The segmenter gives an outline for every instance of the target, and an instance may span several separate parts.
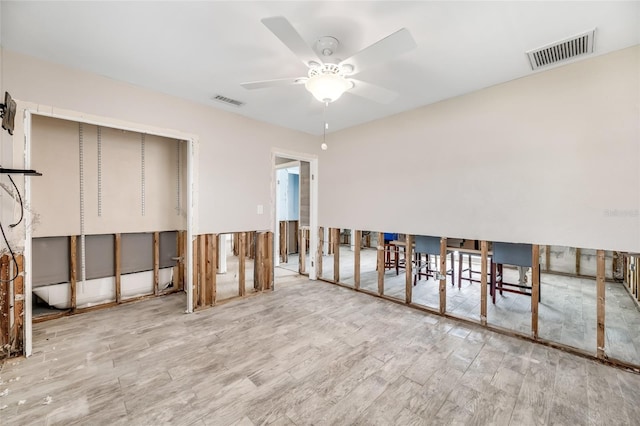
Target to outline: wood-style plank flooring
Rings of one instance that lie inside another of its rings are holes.
[[[278,269],[275,291],[231,302],[190,315],[184,314],[185,295],[177,294],[60,319],[34,325],[34,356],[6,361],[0,372],[0,424],[13,424],[254,425],[263,424],[323,425],[544,424],[637,424],[640,417],[640,376],[537,344],[494,333],[472,325],[415,310],[323,282],[313,282]]]
[[[541,338],[579,349],[595,355],[597,346],[596,339],[597,312],[596,305],[596,281],[592,278],[581,278],[541,273],[541,299],[539,305],[539,334]],[[606,282],[605,291],[606,308],[605,323],[605,353],[609,357],[640,366],[640,310],[622,283]],[[505,292],[496,296],[496,303],[488,303],[487,316],[489,324],[512,330],[527,336],[531,334],[531,300],[529,296]],[[456,279],[452,287],[451,277],[447,276],[446,309],[449,314],[480,322],[480,284],[463,281],[459,290]],[[432,278],[426,281],[423,277],[413,288],[412,303],[439,310],[439,284]],[[377,293],[376,249],[361,249],[361,288]],[[395,270],[386,270],[384,280],[384,294],[405,301],[405,274],[402,268],[397,276]],[[340,282],[346,285],[354,286],[354,253],[347,245],[340,247]],[[333,255],[323,258],[323,278],[333,282]],[[504,267],[505,282],[518,283],[517,270]],[[297,256],[290,254],[290,262],[284,267],[297,269]],[[474,258],[473,269],[480,271],[479,258]],[[458,269],[457,258],[455,264],[456,278]],[[451,269],[450,256],[446,266]],[[462,267],[468,267],[466,258]]]

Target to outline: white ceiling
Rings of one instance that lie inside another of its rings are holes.
[[[249,91],[240,86],[241,82],[307,75],[306,68],[260,21],[264,17],[284,15],[310,45],[320,36],[332,35],[342,42],[336,56],[345,58],[404,26],[412,33],[418,48],[390,62],[360,73],[358,78],[399,92],[400,96],[391,104],[381,105],[347,93],[329,106],[326,113],[330,131],[342,129],[532,74],[525,52],[596,27],[596,56],[640,43],[640,2],[559,2],[448,2],[341,1],[319,2],[297,1],[286,2],[244,1],[175,2],[157,1],[129,2],[15,2],[2,0],[2,45],[6,48],[237,113],[260,120],[314,134],[322,134],[323,107],[302,85]],[[241,108],[220,104],[210,99],[215,93],[247,103]]]

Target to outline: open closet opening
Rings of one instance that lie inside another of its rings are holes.
[[[190,196],[187,192],[189,177],[188,166],[189,142],[168,137],[34,114],[30,118],[28,149],[30,165],[40,169],[44,177],[29,184],[29,218],[26,247],[30,249],[30,278],[27,284],[29,314],[25,320],[36,322],[156,296],[182,292],[186,289],[189,275],[187,258]]]

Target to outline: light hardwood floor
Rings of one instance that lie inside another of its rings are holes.
[[[541,300],[539,304],[539,333],[541,338],[573,347],[595,355],[597,346],[596,339],[596,280],[591,278],[580,278],[541,273]],[[622,283],[606,282],[605,290],[606,314],[605,351],[608,357],[640,366],[640,310]],[[505,292],[496,296],[496,304],[488,302],[487,315],[489,324],[512,330],[527,336],[531,334],[531,300],[529,296]],[[449,314],[480,322],[480,284],[463,281],[459,290],[456,279],[453,287],[448,275],[446,291],[446,309]],[[422,278],[413,288],[412,303],[439,310],[439,285],[435,280]],[[361,249],[361,288],[376,293],[378,289],[375,249]],[[384,295],[405,301],[405,272],[401,268],[397,276],[395,270],[386,270],[384,277]],[[348,246],[340,246],[340,282],[346,285],[354,286],[354,254]],[[333,282],[333,256],[324,256],[322,278]],[[505,280],[515,284],[518,280],[517,269],[504,267]],[[474,270],[480,270],[479,263],[475,257]],[[451,268],[449,255],[446,267]],[[467,267],[466,258],[462,266]],[[457,278],[457,259],[455,269]]]
[[[421,424],[567,424],[637,424],[640,417],[640,376],[537,344],[497,334],[475,326],[418,311],[323,282],[314,282],[279,269],[274,292],[234,301],[189,315],[184,314],[185,295],[177,294],[34,325],[34,356],[6,362],[0,372],[0,424],[172,424],[179,425],[324,424],[328,425]]]

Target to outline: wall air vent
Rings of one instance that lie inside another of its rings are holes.
[[[594,47],[595,29],[594,29],[569,38],[537,49],[531,50],[526,52],[528,56],[532,70],[536,70],[540,68],[551,66],[578,57],[584,56],[594,52]]]
[[[242,107],[245,103],[237,100],[220,95],[213,95],[211,99],[215,101],[238,107]]]

